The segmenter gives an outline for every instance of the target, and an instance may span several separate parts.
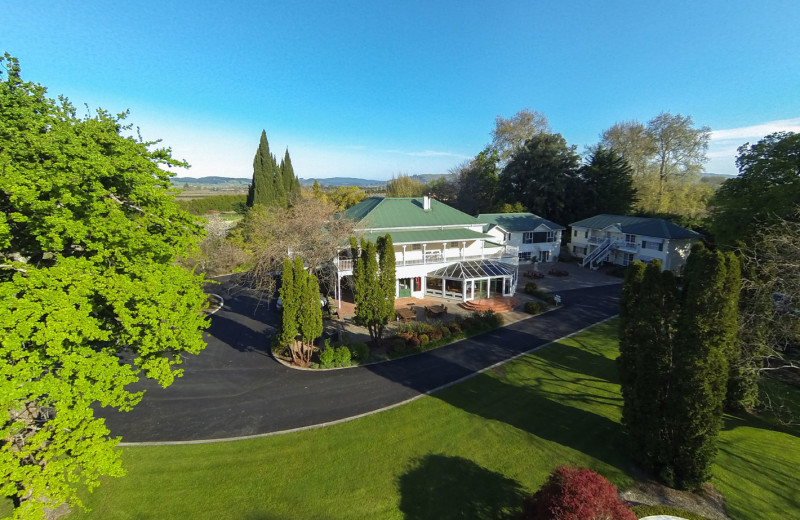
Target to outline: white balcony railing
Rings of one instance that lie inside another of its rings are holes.
[[[519,248],[514,246],[505,246],[501,250],[491,253],[474,254],[470,255],[461,254],[444,256],[442,253],[430,253],[421,258],[404,259],[401,251],[396,253],[396,267],[419,265],[443,264],[464,261],[492,259],[505,259],[516,264],[518,261]],[[334,264],[340,272],[345,272],[352,271],[353,267],[353,260],[348,258],[346,259],[335,259]]]

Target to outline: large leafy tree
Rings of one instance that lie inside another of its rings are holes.
[[[423,195],[427,190],[427,185],[420,181],[414,179],[407,175],[400,173],[397,177],[393,177],[386,185],[386,197],[418,197]]]
[[[495,129],[491,132],[492,141],[487,151],[489,156],[493,152],[498,155],[498,159],[502,165],[506,165],[513,155],[523,148],[528,140],[537,134],[548,134],[552,132],[549,122],[544,114],[526,107],[508,119],[498,115],[495,121]]]
[[[762,226],[773,224],[783,219],[793,219],[800,204],[800,134],[787,132],[769,134],[753,146],[747,143],[739,148],[737,162],[740,175],[725,181],[710,201],[712,212],[712,229],[716,242],[723,245],[731,245],[737,240],[748,241],[758,235]]]
[[[702,166],[707,160],[706,154],[711,130],[707,127],[696,128],[692,116],[673,115],[665,112],[653,118],[645,125],[637,121],[626,121],[616,124],[601,134],[601,145],[615,150],[627,160],[632,169],[634,185],[638,195],[637,209],[652,213],[668,212],[686,214],[702,213],[709,191],[708,186],[697,182]]]
[[[574,192],[577,181],[577,173],[580,163],[580,158],[575,150],[575,146],[568,146],[566,140],[559,134],[538,133],[532,136],[512,158],[500,174],[500,190],[522,203],[529,211],[559,223],[568,223],[574,221],[576,210],[580,203]]]
[[[198,353],[204,346],[200,330],[205,326],[203,280],[179,266],[175,260],[197,241],[202,231],[195,218],[177,207],[165,167],[184,165],[172,159],[169,150],[121,135],[131,129],[123,124],[126,114],[114,116],[102,110],[92,117],[79,118],[69,101],[49,99],[43,86],[22,80],[18,61],[7,54],[0,61],[6,72],[0,84],[0,349],[0,493],[15,502],[14,518],[42,518],[45,510],[66,502],[80,507],[76,486],[96,487],[100,476],[119,476],[124,473],[115,444],[102,420],[94,416],[95,404],[129,411],[143,396],[124,389],[143,374],[167,386],[180,374],[179,365],[184,353]]]

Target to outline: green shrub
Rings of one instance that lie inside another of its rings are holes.
[[[340,367],[345,367],[350,366],[351,362],[351,353],[347,346],[342,346],[335,349],[335,354],[334,358],[335,366]]]
[[[419,336],[424,334],[429,336],[433,332],[434,328],[433,326],[427,323],[421,322],[417,322],[415,328],[416,335]]]
[[[538,314],[542,312],[548,308],[541,303],[537,302],[526,302],[524,308],[525,312],[534,315]]]
[[[524,292],[528,294],[533,294],[537,292],[539,290],[537,284],[534,282],[529,282],[525,284]]]
[[[502,326],[504,322],[504,319],[502,315],[494,312],[493,310],[486,310],[488,311],[478,312],[474,313],[473,316],[479,324],[479,325],[491,328]]]
[[[458,323],[454,322],[453,322],[448,325],[448,328],[452,334],[457,334],[462,332],[462,328],[461,327]]]
[[[464,331],[470,331],[474,329],[478,326],[478,323],[475,318],[469,317],[468,318],[464,318],[462,321],[461,326]]]
[[[420,343],[421,346],[424,346],[428,344],[430,340],[429,336],[426,334],[420,334],[419,338],[418,339]]]
[[[664,515],[681,517],[690,520],[708,520],[706,517],[675,507],[659,505],[661,506],[639,505],[631,507],[631,509],[638,518],[643,518],[649,516]]]
[[[538,290],[531,294],[537,298],[541,300],[546,302],[551,305],[555,305],[555,300],[554,296],[550,294],[543,291],[538,291]]]
[[[415,337],[410,338],[406,344],[409,348],[410,351],[418,350],[421,344],[421,341],[419,337],[413,336]]]
[[[430,332],[429,336],[430,340],[434,341],[442,338],[443,335],[440,327],[436,327]]]
[[[353,344],[349,346],[351,352],[352,358],[356,360],[360,363],[365,362],[369,357],[370,353],[370,349],[367,344],[362,342],[358,342]]]
[[[447,338],[451,336],[451,332],[448,326],[442,326],[440,330],[441,334],[441,335],[443,338]]]
[[[335,349],[329,345],[328,341],[325,349],[321,351],[319,355],[320,363],[320,368],[332,368],[335,364],[336,355],[335,354]]]

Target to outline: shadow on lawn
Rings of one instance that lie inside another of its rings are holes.
[[[517,518],[525,491],[517,481],[486,469],[467,459],[436,454],[429,454],[419,459],[415,460],[412,467],[396,481],[401,497],[399,507],[407,520],[438,520],[452,518],[486,520]]]

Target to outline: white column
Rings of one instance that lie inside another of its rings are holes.
[[[427,244],[423,244],[423,264],[427,264],[427,257],[426,252]]]
[[[341,299],[342,301],[341,292],[341,286],[340,279],[341,281],[341,277],[337,272],[337,290],[338,296],[337,300],[338,304],[338,308],[341,309]]]
[[[462,252],[461,257],[462,255],[462,260],[464,260],[466,251],[466,241],[462,241]]]
[[[443,254],[443,261],[446,261],[446,256],[447,242],[443,242],[443,250],[442,248]]]
[[[403,251],[403,264],[405,267],[406,263],[406,245],[402,245]]]

